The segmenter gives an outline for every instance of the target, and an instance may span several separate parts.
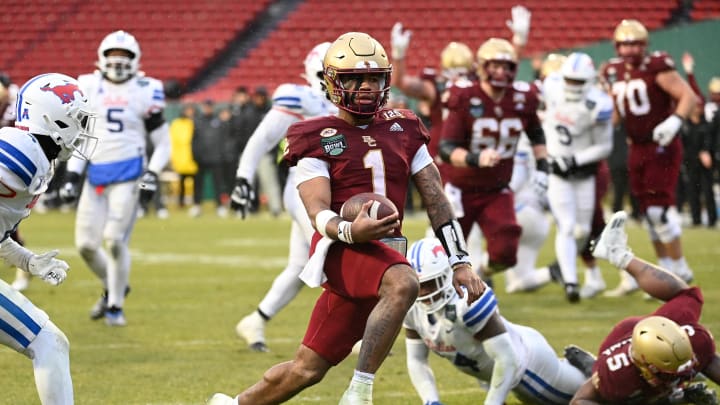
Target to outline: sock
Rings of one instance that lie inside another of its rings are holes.
[[[256,312],[257,312],[260,317],[266,322],[270,320],[270,316],[266,315],[259,307]]]
[[[353,376],[351,384],[354,383],[359,383],[368,385],[372,385],[374,381],[375,375],[371,373],[367,373],[356,370],[354,370],[354,376]]]

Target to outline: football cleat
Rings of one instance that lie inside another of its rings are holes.
[[[593,269],[586,269],[585,276],[585,281],[580,291],[580,298],[585,299],[593,298],[606,289],[606,284],[598,268]]]
[[[575,345],[569,345],[564,350],[564,356],[570,364],[582,372],[586,378],[590,378],[592,374],[592,369],[596,359],[594,355]]]
[[[636,281],[629,273],[624,271],[620,272],[621,278],[620,282],[617,287],[611,290],[605,292],[603,295],[607,297],[619,297],[628,295],[638,290],[639,288]]]
[[[206,405],[236,405],[237,401],[233,398],[227,395],[220,393],[215,393],[207,400]]]
[[[90,320],[96,320],[100,319],[104,317],[107,310],[108,298],[108,291],[104,290],[100,297],[93,306],[90,311]],[[130,289],[129,285],[125,290],[125,296],[129,295]]]
[[[570,303],[578,303],[580,300],[580,291],[578,285],[574,283],[567,283],[564,288],[565,290],[565,295],[567,299]]]
[[[105,323],[109,326],[126,326],[127,324],[122,308],[114,307],[115,306],[108,308],[105,312]]]
[[[372,384],[355,383],[354,380],[344,393],[338,405],[373,405],[372,396]]]
[[[265,321],[256,310],[253,313],[243,318],[236,326],[236,334],[247,342],[251,350],[258,352],[268,352],[269,350],[265,343],[264,332]]]

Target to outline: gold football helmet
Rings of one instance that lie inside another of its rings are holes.
[[[388,99],[390,90],[391,65],[383,46],[376,40],[367,34],[359,32],[349,32],[342,35],[333,42],[327,51],[324,60],[324,78],[330,100],[341,109],[360,115],[373,115],[385,105]],[[360,83],[357,77],[366,74],[379,75],[380,87],[378,91],[359,90]],[[375,102],[371,104],[355,102],[359,93],[375,95]]]
[[[518,60],[516,52],[512,44],[508,40],[497,38],[490,38],[481,45],[477,52],[478,68],[478,76],[484,81],[488,81],[493,88],[503,88],[511,86],[516,74]],[[488,68],[491,62],[507,63],[507,67],[501,71],[495,70],[491,72]]]
[[[620,57],[624,59],[628,63],[639,66],[645,54],[648,41],[648,31],[639,21],[632,19],[626,19],[621,21],[615,29],[613,38],[615,43],[616,51]],[[641,50],[637,53],[630,53],[626,52],[622,54],[619,53],[619,46],[622,44],[637,44],[642,45]]]
[[[679,325],[670,319],[660,316],[649,316],[636,324],[633,330],[630,352],[633,362],[639,369],[642,375],[650,385],[655,386],[692,376],[693,368],[697,361],[688,335]]]
[[[708,87],[710,93],[713,94],[720,94],[720,77],[712,77],[710,81]]]
[[[443,50],[441,53],[441,67],[446,76],[450,76],[465,75],[471,71],[474,62],[472,51],[466,44],[458,42],[450,42]]]
[[[540,72],[540,78],[543,79],[552,73],[560,70],[563,64],[567,58],[565,55],[557,53],[549,53],[543,61],[541,65]]]

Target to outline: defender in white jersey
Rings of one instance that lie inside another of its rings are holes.
[[[99,117],[96,131],[99,141],[96,153],[89,162],[72,158],[68,163],[68,172],[60,193],[66,202],[77,198],[80,185],[80,175],[87,165],[86,179],[82,188],[77,209],[75,243],[84,261],[102,282],[105,291],[90,312],[91,319],[104,318],[109,326],[125,326],[126,322],[123,309],[125,297],[129,289],[130,257],[128,243],[135,221],[139,198],[149,202],[158,186],[158,175],[169,161],[170,143],[168,127],[162,115],[165,104],[162,83],[139,72],[140,48],[133,35],[123,31],[116,31],[105,37],[98,50],[97,71],[79,77],[80,85]],[[145,162],[147,138],[154,143],[154,151],[149,161]]]
[[[47,188],[52,176],[52,163],[55,159],[66,160],[73,154],[86,158],[92,153],[92,131],[95,117],[90,111],[87,99],[80,89],[76,80],[66,75],[51,73],[33,77],[19,90],[16,105],[16,127],[0,128],[0,257],[21,269],[34,275],[55,286],[64,281],[69,267],[66,262],[55,258],[57,250],[38,255],[21,246],[9,237],[20,221],[28,216],[40,196]],[[0,343],[13,349],[32,360],[38,394],[43,405],[60,405],[73,404],[73,390],[69,364],[69,342],[63,332],[51,321],[46,313],[34,305],[24,296],[0,279]]]
[[[547,198],[539,195],[534,188],[533,179],[535,168],[535,160],[532,154],[532,147],[527,137],[523,136],[519,139],[514,159],[513,172],[509,186],[514,191],[514,199],[516,219],[522,230],[517,252],[517,264],[505,272],[505,284],[506,292],[513,293],[527,291],[533,291],[547,284],[552,278],[548,267],[535,268],[539,253],[550,231],[550,221],[547,216]]]
[[[434,238],[426,238],[416,242],[409,248],[408,259],[418,275],[421,285],[417,300],[405,317],[407,367],[410,378],[418,394],[426,405],[440,405],[440,398],[435,379],[428,362],[428,355],[431,350],[449,361],[462,372],[477,378],[482,386],[488,387],[488,393],[483,404],[502,404],[511,392],[525,403],[534,404],[567,404],[591,372],[592,355],[573,346],[574,358],[582,358],[577,367],[571,364],[565,359],[557,357],[553,349],[539,332],[531,328],[510,323],[499,314],[496,298],[491,288],[487,288],[478,300],[469,305],[464,299],[459,298],[452,285],[452,271],[440,242]]]
[[[584,246],[590,233],[595,205],[595,175],[598,163],[609,155],[612,149],[612,98],[595,84],[597,74],[592,59],[585,53],[573,53],[567,57],[559,72],[549,75],[544,81],[542,90],[546,105],[546,111],[543,123],[552,172],[548,185],[548,200],[557,224],[555,243],[555,252],[562,273],[566,296],[570,302],[578,302],[581,297],[590,298],[606,287],[598,267],[586,272],[585,283],[581,291],[578,287],[577,267],[576,262],[580,248]]]
[[[244,218],[251,202],[253,190],[248,179],[253,179],[260,160],[269,150],[283,140],[288,127],[295,122],[309,118],[336,114],[337,108],[325,96],[322,61],[331,43],[325,42],[314,46],[305,59],[305,78],[309,85],[283,84],[278,87],[273,96],[273,107],[266,115],[250,138],[241,156],[236,176],[237,180],[232,195],[231,207],[236,210],[240,210]],[[242,319],[236,326],[236,332],[256,351],[267,351],[264,334],[265,323],[289,303],[298,293],[304,284],[298,277],[308,260],[310,243],[314,230],[299,196],[295,179],[296,167],[290,167],[283,195],[285,209],[291,214],[292,222],[289,242],[290,246],[287,266],[277,277],[256,310]]]

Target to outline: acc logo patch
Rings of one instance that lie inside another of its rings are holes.
[[[470,106],[469,110],[471,115],[476,118],[479,118],[483,116],[484,112],[484,107],[482,103],[482,100],[478,97],[474,97],[469,100]]]
[[[333,136],[334,135],[338,132],[337,131],[335,128],[325,128],[320,132],[320,136],[324,138]]]
[[[338,134],[333,136],[329,135],[321,139],[321,146],[323,151],[326,155],[335,156],[342,154],[347,147],[347,143],[345,138],[343,134]]]

